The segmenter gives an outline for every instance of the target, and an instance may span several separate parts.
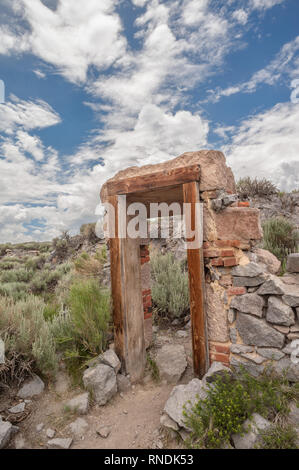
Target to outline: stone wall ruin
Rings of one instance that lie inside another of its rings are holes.
[[[208,335],[209,364],[215,361],[238,367],[242,364],[255,374],[259,373],[268,363],[274,361],[275,366],[280,372],[287,367],[290,380],[298,379],[298,367],[291,359],[292,349],[291,342],[299,338],[299,275],[295,267],[295,273],[286,275],[281,278],[277,276],[277,260],[269,253],[256,247],[263,237],[258,209],[251,208],[248,202],[239,202],[237,197],[234,178],[231,169],[227,167],[224,155],[216,151],[205,150],[186,153],[176,159],[157,165],[149,165],[142,167],[133,167],[120,172],[103,186],[101,196],[103,203],[109,198],[109,183],[125,188],[130,178],[154,176],[164,172],[171,172],[176,169],[197,164],[200,168],[199,189],[199,199],[203,204],[203,251],[204,265],[205,307]],[[143,305],[146,330],[151,329],[151,306],[150,289],[148,283],[143,289]],[[141,250],[142,278],[149,279],[147,246],[143,245]],[[152,197],[150,192],[144,195],[143,200]],[[195,282],[202,281],[196,278]]]

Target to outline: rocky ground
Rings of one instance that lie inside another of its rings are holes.
[[[175,383],[187,384],[193,376],[190,328],[189,323],[183,328],[173,327],[155,332],[153,345],[149,354],[159,363],[161,371],[161,380],[155,381],[148,366],[143,382],[135,386],[128,382],[118,382],[118,389],[111,394],[106,386],[107,401],[104,406],[94,402],[82,388],[73,388],[65,370],[59,370],[55,383],[46,386],[35,377],[32,386],[20,392],[16,389],[1,394],[0,410],[3,420],[0,424],[0,447],[4,440],[5,429],[8,423],[13,424],[9,441],[4,445],[9,448],[26,449],[61,448],[129,449],[146,448],[171,448],[182,447],[183,443],[174,438],[160,423],[162,411]],[[164,354],[172,354],[166,362]],[[168,346],[173,351],[167,351]]]

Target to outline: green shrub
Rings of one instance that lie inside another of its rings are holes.
[[[168,253],[164,255],[156,253],[151,256],[151,268],[153,281],[152,290],[152,299],[159,312],[170,317],[178,317],[186,312],[189,307],[189,297],[188,274],[184,269],[181,263],[177,261],[172,253]]]
[[[259,180],[256,178],[245,177],[247,178],[242,178],[238,181],[236,186],[238,194],[241,199],[247,199],[251,197],[259,196],[263,197],[268,197],[272,195],[277,193],[278,191],[275,185],[270,181],[264,178],[264,179]]]
[[[8,244],[0,244],[0,257],[4,256],[5,255],[7,250],[10,249],[12,249],[12,245],[7,243]]]
[[[281,206],[282,210],[287,211],[291,213],[293,213],[295,210],[297,203],[293,193],[279,192],[278,194],[281,204]]]
[[[12,299],[4,298],[0,298],[0,336],[4,341],[5,345],[6,363],[0,367],[0,381],[8,382],[9,379],[20,378],[21,371],[29,372],[31,367],[46,376],[50,376],[56,371],[57,363],[55,348],[55,342],[48,323],[44,320],[44,313],[45,305],[42,300],[33,296],[28,296],[25,300],[14,303]],[[11,372],[12,367],[14,368],[15,376]]]
[[[44,269],[35,273],[33,278],[30,284],[29,289],[33,294],[41,294],[45,293],[54,292],[55,288],[60,280],[64,276],[70,271],[71,267],[70,263],[66,263],[59,266],[55,269]]]
[[[32,270],[25,269],[21,268],[18,269],[17,269],[6,271],[1,274],[1,282],[6,283],[29,282],[32,278],[34,274]]]
[[[86,279],[82,281],[77,279],[70,288],[66,303],[67,309],[63,310],[57,315],[52,320],[51,330],[56,340],[58,347],[64,354],[70,372],[77,381],[81,367],[92,358],[98,355],[106,349],[110,316],[110,295],[108,291],[100,288],[98,282],[93,279]]]
[[[16,267],[16,263],[8,261],[3,261],[1,262],[0,263],[0,271],[5,270],[10,270],[15,268]]]
[[[190,447],[199,448],[219,448],[228,443],[232,434],[245,431],[242,426],[245,420],[251,417],[254,412],[258,413],[267,419],[274,420],[276,416],[286,417],[289,412],[289,402],[293,399],[298,400],[299,389],[295,386],[291,387],[284,376],[278,376],[269,368],[258,378],[253,377],[243,369],[232,377],[227,374],[223,377],[219,377],[213,384],[208,384],[207,391],[207,398],[199,401],[189,410],[185,409],[184,414],[186,423],[192,431],[190,438],[187,443]]]
[[[0,296],[9,297],[16,301],[21,300],[27,297],[28,293],[28,284],[23,282],[12,282],[10,283],[6,283],[0,284]]]
[[[274,217],[267,220],[263,223],[263,233],[264,231],[263,246],[264,248],[272,253],[281,261],[284,267],[288,254],[298,251],[299,241],[299,233],[294,224],[286,219],[282,217]]]
[[[83,237],[84,239],[88,240],[88,242],[92,244],[96,244],[99,240],[95,232],[96,223],[89,223],[87,224],[83,224],[80,228],[80,233]]]
[[[41,255],[41,256],[30,258],[26,261],[25,266],[26,268],[34,271],[40,269],[41,269],[44,267],[46,259],[45,255]]]
[[[70,290],[68,305],[71,313],[71,317],[74,325],[74,333],[80,340],[81,345],[86,352],[91,355],[96,355],[103,351],[106,346],[106,336],[108,329],[110,317],[110,296],[108,292],[99,288],[97,281],[92,280],[75,283]]]
[[[99,280],[102,276],[103,265],[106,261],[105,252],[104,250],[99,250],[93,257],[86,253],[85,252],[81,253],[74,263],[76,271],[82,276],[98,278]]]
[[[264,449],[298,449],[297,440],[297,433],[295,429],[290,425],[275,424],[266,430],[261,432],[261,442],[257,447]]]

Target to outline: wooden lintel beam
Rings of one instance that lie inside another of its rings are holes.
[[[166,170],[145,175],[127,178],[123,180],[107,181],[107,192],[108,196],[124,194],[128,194],[158,189],[161,188],[188,183],[194,181],[199,181],[200,177],[200,169],[199,165],[193,165],[189,166],[176,168],[166,171]]]

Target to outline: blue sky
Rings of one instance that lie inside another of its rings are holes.
[[[82,223],[95,220],[101,184],[119,170],[129,166],[160,162],[190,151],[206,148],[222,149],[237,178],[247,175],[270,178],[283,190],[299,188],[299,0],[85,0],[84,4],[70,0],[0,0],[0,80],[5,81],[6,99],[0,106],[0,241],[49,240],[67,228],[74,234]]]

